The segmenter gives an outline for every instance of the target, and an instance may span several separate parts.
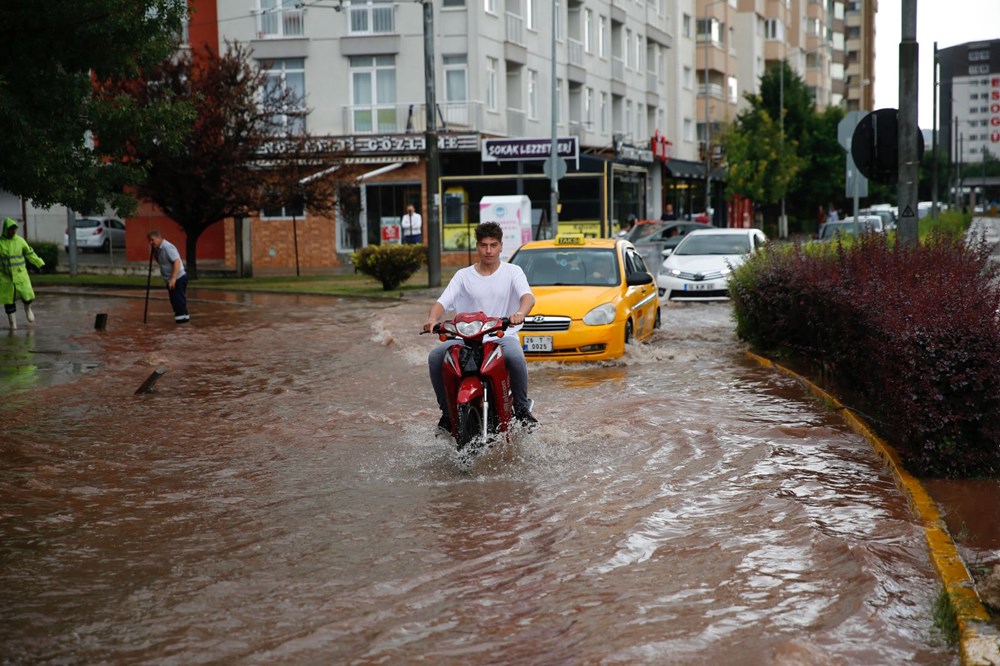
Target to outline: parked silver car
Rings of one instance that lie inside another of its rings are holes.
[[[98,216],[79,217],[75,223],[77,248],[108,252],[113,249],[124,250],[126,230],[124,223],[114,218]],[[64,251],[69,252],[68,228],[64,234]]]

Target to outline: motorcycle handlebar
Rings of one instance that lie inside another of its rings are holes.
[[[500,330],[505,331],[511,326],[510,322],[509,317],[500,318],[501,324]],[[445,332],[442,328],[442,324],[437,322],[433,327],[429,333],[438,334]],[[421,331],[420,334],[422,335],[428,333],[428,331]]]

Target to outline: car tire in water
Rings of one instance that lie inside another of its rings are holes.
[[[479,404],[467,403],[458,406],[457,450],[462,451],[468,447],[477,443],[480,439],[482,435],[483,427],[481,406]]]
[[[659,305],[656,310],[654,324],[654,330],[660,329],[662,324],[661,319],[661,310]]]
[[[626,321],[625,330],[624,341],[626,345],[630,344],[632,338],[633,332],[633,324],[631,319]]]
[[[109,238],[106,238],[103,243],[101,249],[102,252],[106,253],[110,252],[111,246],[111,242]]]

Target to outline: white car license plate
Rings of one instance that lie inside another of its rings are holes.
[[[720,288],[715,282],[699,282],[697,283],[688,283],[684,285],[684,291],[699,291],[716,290]]]
[[[552,336],[525,336],[523,339],[523,349],[527,352],[551,352],[553,349]]]

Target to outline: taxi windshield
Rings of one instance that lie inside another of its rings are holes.
[[[530,286],[614,286],[620,283],[617,255],[612,248],[586,248],[568,250],[564,248],[544,248],[531,250],[522,250],[515,255],[511,262],[523,268]]]

